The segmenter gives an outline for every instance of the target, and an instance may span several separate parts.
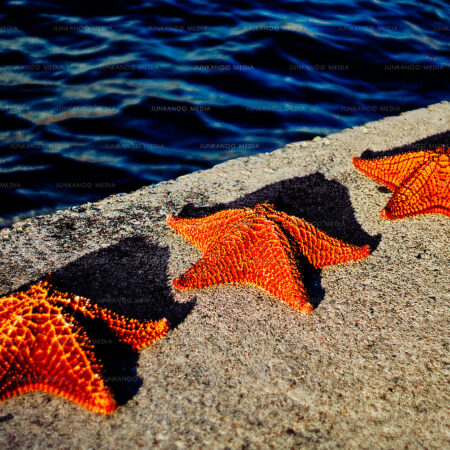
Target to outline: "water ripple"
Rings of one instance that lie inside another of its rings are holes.
[[[290,142],[310,138],[446,99],[449,85],[449,15],[445,0],[382,3],[374,0],[301,2],[282,0],[269,6],[255,0],[244,0],[216,3],[199,0],[185,2],[132,0],[125,2],[69,1],[59,4],[47,1],[15,1],[6,1],[0,17],[0,187],[2,224],[21,217],[100,198],[115,192],[127,191],[212,165],[229,158],[272,150]]]

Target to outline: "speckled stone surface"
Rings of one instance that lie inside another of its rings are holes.
[[[133,318],[168,318],[174,325],[168,336],[138,355],[115,353],[106,342],[95,342],[100,352],[109,358],[108,375],[122,405],[113,416],[99,416],[61,398],[37,392],[19,396],[0,403],[0,447],[5,448],[25,447],[98,448],[149,447],[166,448],[288,448],[301,445],[316,448],[443,448],[449,446],[448,389],[445,366],[448,359],[449,299],[449,218],[442,215],[427,215],[396,221],[382,220],[380,212],[392,193],[352,168],[352,158],[366,151],[411,150],[450,142],[450,103],[444,102],[308,142],[294,143],[271,153],[228,161],[213,168],[133,192],[21,222],[0,232],[0,291],[2,295],[42,278],[49,270],[55,273],[57,288],[74,292]],[[198,291],[174,292],[171,282],[200,257],[199,253],[164,223],[168,213],[201,216],[225,207],[249,206],[267,200],[288,213],[302,217],[335,237],[357,244],[370,243],[374,252],[363,261],[306,272],[306,281],[316,307],[312,315],[303,316],[255,288],[233,285],[213,287]]]

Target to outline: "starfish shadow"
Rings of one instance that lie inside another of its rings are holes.
[[[381,235],[371,236],[364,231],[356,219],[347,188],[335,180],[328,180],[319,172],[303,177],[296,177],[271,184],[231,202],[219,204],[209,207],[201,207],[191,204],[185,205],[178,215],[182,217],[203,217],[223,209],[245,207],[252,207],[256,204],[265,202],[273,204],[278,209],[288,214],[304,219],[334,237],[355,245],[370,245],[372,252],[376,249],[381,239]],[[314,268],[303,255],[298,255],[297,259],[311,303],[316,308],[324,298],[324,290],[321,285],[320,269]]]
[[[382,157],[394,156],[402,153],[423,151],[429,149],[431,149],[443,146],[450,147],[450,131],[447,132],[439,133],[406,145],[400,146],[384,151],[374,151],[370,149],[365,150],[360,156],[361,158],[371,160]],[[391,190],[382,185],[377,188],[382,192],[391,193]]]
[[[168,286],[167,271],[169,252],[168,248],[150,242],[141,235],[124,239],[115,244],[86,255],[53,272],[52,284],[60,291],[69,292],[88,298],[101,307],[107,308],[122,315],[142,320],[158,320],[164,317],[169,321],[172,329],[178,326],[192,310],[196,300],[186,303],[175,302]],[[138,359],[138,352],[134,351],[130,345],[120,342],[102,321],[87,320],[76,315],[76,319],[84,328],[94,346],[95,353],[104,366],[104,378],[118,404],[124,404],[136,394],[142,385],[142,379],[137,376],[136,367]]]
[[[436,134],[420,140],[416,141],[412,143],[390,149],[386,151],[374,151],[370,149],[365,150],[360,156],[365,159],[373,159],[377,158],[397,155],[402,153],[418,151],[422,151],[439,147],[443,146],[448,147],[450,146],[450,130],[445,132]]]
[[[185,318],[193,308],[193,303],[180,303],[174,302],[167,276],[167,269],[169,257],[169,248],[150,242],[144,236],[134,236],[122,240],[117,243],[84,256],[59,269],[53,273],[55,280],[54,284],[57,289],[67,292],[72,292],[88,298],[98,304],[127,317],[131,317],[141,320],[158,320],[165,317],[170,323],[172,329],[178,326]]]

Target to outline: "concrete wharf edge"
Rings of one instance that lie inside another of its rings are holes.
[[[118,393],[124,403],[115,414],[107,417],[92,413],[64,399],[38,392],[22,395],[0,403],[0,447],[22,447],[95,448],[144,447],[169,448],[289,448],[302,445],[308,448],[444,448],[449,445],[448,394],[444,367],[448,356],[449,221],[444,215],[428,215],[397,221],[385,221],[378,215],[392,193],[355,170],[351,159],[369,149],[376,152],[422,148],[449,143],[450,103],[444,102],[305,142],[292,143],[274,152],[227,161],[210,169],[95,202],[18,222],[0,233],[0,287],[2,295],[42,278],[47,272],[54,271],[58,288],[80,294],[123,314],[143,319],[166,316],[175,326],[164,339],[137,355],[126,355]],[[203,215],[214,207],[252,206],[259,201],[269,201],[339,237],[357,243],[375,243],[373,253],[364,261],[332,267],[310,274],[309,283],[318,305],[311,316],[302,316],[261,291],[247,286],[219,286],[197,291],[174,292],[171,282],[201,256],[195,249],[165,225],[167,214]]]

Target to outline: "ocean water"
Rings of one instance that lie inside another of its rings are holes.
[[[0,226],[21,218],[98,199],[113,193],[125,192],[211,166],[226,159],[274,150],[290,142],[309,139],[449,98],[449,9],[446,0],[409,1],[339,0],[261,2],[254,0],[226,1],[72,1],[58,2],[14,0],[0,4]]]

